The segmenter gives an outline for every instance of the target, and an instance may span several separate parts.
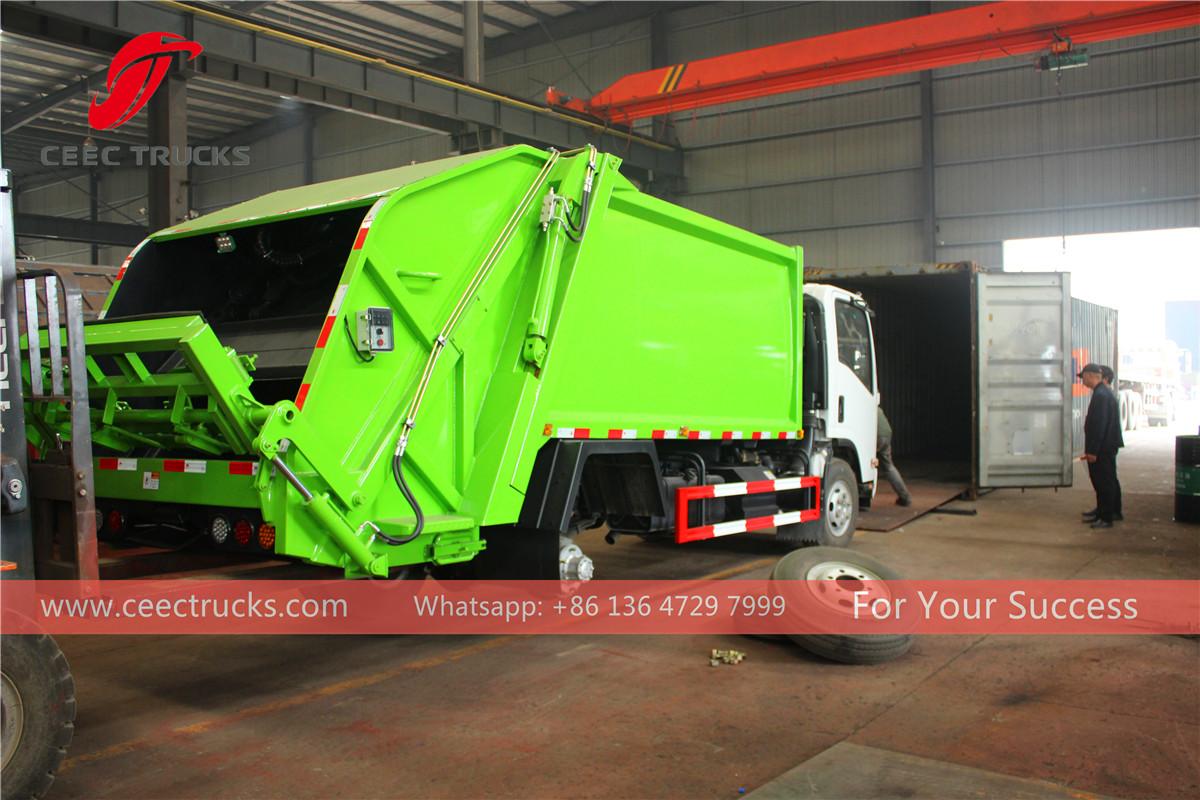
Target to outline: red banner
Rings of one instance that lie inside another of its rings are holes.
[[[816,634],[1171,634],[1200,633],[1200,581],[1053,581],[1041,580],[917,581],[775,580],[558,582],[554,581],[278,581],[177,579],[97,582],[8,580],[0,582],[0,625],[4,633],[107,634]]]

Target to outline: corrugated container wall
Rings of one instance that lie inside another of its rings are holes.
[[[1072,373],[1075,377],[1072,386],[1072,412],[1073,446],[1076,456],[1083,453],[1083,425],[1090,394],[1076,375],[1087,362],[1110,366],[1117,371],[1119,362],[1117,339],[1118,311],[1072,297],[1071,305],[1072,319]]]

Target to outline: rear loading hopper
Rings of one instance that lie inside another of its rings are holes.
[[[397,567],[470,561],[496,536],[534,530],[565,534],[582,506],[623,508],[640,519],[670,520],[674,507],[656,450],[671,443],[722,440],[789,456],[801,440],[801,269],[799,252],[642,194],[618,173],[619,160],[591,149],[562,154],[520,146],[278,192],[156,233],[132,252],[119,274],[100,320],[86,327],[87,362],[101,531],[147,520],[205,532],[223,547],[284,555],[344,569],[348,576],[384,576]],[[31,410],[35,447],[70,435],[64,408],[48,401]],[[611,443],[585,474],[583,456],[564,480],[565,446],[598,439]]]

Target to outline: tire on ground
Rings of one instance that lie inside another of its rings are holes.
[[[76,707],[74,683],[66,659],[53,639],[45,635],[7,635],[0,638],[0,670],[4,684],[4,759],[0,781],[3,785],[5,800],[21,800],[43,797],[51,785],[73,736]],[[20,712],[10,705],[19,698]]]
[[[830,660],[851,664],[878,664],[898,658],[909,651],[915,639],[911,634],[805,634],[788,636],[791,640],[811,653]],[[902,580],[900,574],[880,561],[857,551],[826,547],[812,547],[793,551],[785,556],[777,563],[770,576],[771,581],[804,581],[826,564],[847,564],[860,568],[863,572],[883,580]]]
[[[776,540],[790,547],[822,546],[839,547],[849,546],[857,524],[859,496],[857,479],[853,470],[847,462],[839,458],[835,458],[830,461],[821,484],[822,513],[818,520],[779,527],[776,532]]]

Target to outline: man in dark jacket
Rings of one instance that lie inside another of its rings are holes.
[[[1097,496],[1097,506],[1094,512],[1085,513],[1083,522],[1090,523],[1092,528],[1111,528],[1117,511],[1116,506],[1120,491],[1116,470],[1116,457],[1119,448],[1123,446],[1118,400],[1112,390],[1103,380],[1103,371],[1100,365],[1089,362],[1080,372],[1078,376],[1082,382],[1092,393],[1084,425],[1085,440],[1083,460],[1088,463],[1089,474]]]
[[[1120,406],[1120,397],[1119,390],[1114,386],[1115,374],[1114,370],[1108,365],[1100,365],[1103,381],[1112,390],[1118,401],[1118,409]],[[1116,489],[1113,517],[1115,521],[1123,520],[1121,488],[1118,480],[1115,485]],[[1118,414],[1119,427],[1123,432],[1124,426],[1124,422]],[[1123,443],[1123,433],[1122,435],[1122,445]]]

